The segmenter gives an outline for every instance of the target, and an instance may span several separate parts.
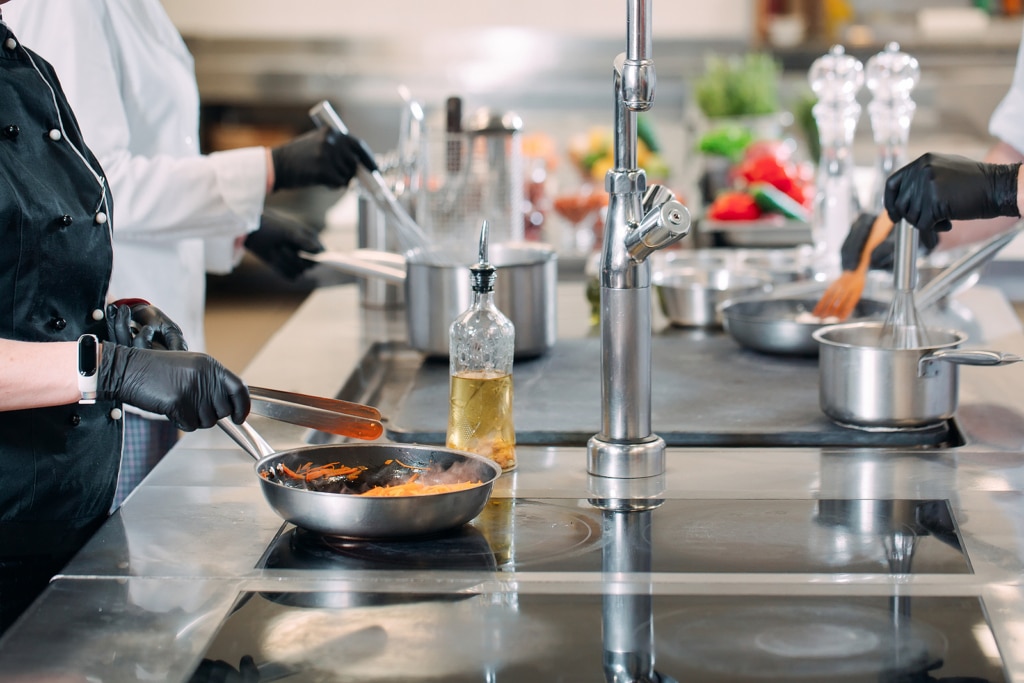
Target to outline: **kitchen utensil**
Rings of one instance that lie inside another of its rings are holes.
[[[879,342],[884,348],[903,349],[913,349],[928,345],[928,332],[920,320],[914,300],[914,287],[916,283],[916,265],[918,238],[917,230],[903,219],[897,229],[894,259],[894,291],[890,309],[880,334]]]
[[[819,345],[812,335],[827,324],[812,313],[816,299],[806,297],[788,298],[766,298],[756,297],[730,299],[720,304],[719,309],[725,330],[741,345],[752,350],[779,355],[804,356],[818,355]],[[870,299],[861,299],[851,313],[857,319],[874,318],[881,319],[888,311],[889,303]]]
[[[382,277],[394,282],[403,282],[405,287],[406,315],[410,347],[434,357],[448,357],[450,323],[471,304],[472,296],[470,264],[454,264],[447,261],[448,254],[442,244],[409,251],[404,257],[361,249],[349,254],[333,252],[309,254],[308,258],[360,277]],[[558,269],[557,254],[550,246],[540,243],[522,242],[490,245],[490,258],[497,271],[498,285],[495,292],[495,305],[512,321],[515,328],[515,357],[519,359],[544,355],[557,340],[557,297]]]
[[[525,224],[525,210],[522,141],[522,120],[516,113],[480,108],[470,116],[466,126],[470,147],[468,184],[479,199],[479,214],[471,217],[471,223],[465,226],[462,238],[470,236],[483,219],[489,221],[493,243],[523,240]]]
[[[872,253],[886,238],[894,226],[887,213],[883,211],[876,218],[864,243],[857,266],[853,271],[843,271],[837,279],[828,288],[814,307],[813,314],[819,318],[837,318],[839,322],[846,320],[854,310],[863,293]]]
[[[357,169],[357,176],[363,187],[392,221],[396,229],[396,234],[406,250],[424,246],[429,242],[422,230],[398,201],[379,172],[359,165]],[[310,109],[309,114],[315,124],[319,127],[328,127],[345,134],[349,133],[347,127],[327,100],[318,103]]]
[[[1024,228],[1024,222],[1018,222],[1008,231],[995,236],[969,251],[953,262],[918,289],[915,296],[915,302],[919,311],[924,309],[939,301],[974,275],[985,264],[1019,235]]]
[[[847,323],[823,327],[812,334],[820,346],[819,369],[819,392],[821,409],[830,418],[841,425],[870,430],[886,431],[930,427],[952,417],[958,402],[958,364],[995,366],[1019,362],[1022,358],[1012,354],[983,350],[958,350],[959,345],[967,338],[961,332],[949,329],[930,329],[927,334],[932,341],[928,346],[909,348],[883,347],[879,344],[883,323],[875,321]]]
[[[355,538],[400,538],[440,532],[460,526],[479,515],[488,500],[494,481],[502,473],[496,464],[481,456],[438,447],[376,443],[372,444],[339,444],[303,447],[276,452],[248,422],[237,426],[227,418],[217,424],[256,461],[254,468],[266,500],[278,515],[297,526],[324,534]],[[389,497],[364,496],[346,493],[331,493],[293,487],[282,482],[277,472],[279,464],[296,471],[308,462],[314,467],[335,463],[367,469],[358,479],[384,485],[400,483],[416,472],[423,483],[480,482],[473,487],[441,494]]]
[[[704,268],[697,266],[678,267],[668,266],[652,275],[652,280],[663,312],[672,325],[684,327],[703,327],[718,326],[723,323],[717,306],[728,298],[767,291],[772,282],[770,275],[758,271],[721,268]]]
[[[351,402],[265,388],[249,386],[252,413],[334,434],[368,440],[378,439],[383,433],[380,411],[373,407]]]

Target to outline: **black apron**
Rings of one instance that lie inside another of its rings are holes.
[[[103,310],[112,264],[110,217],[112,206],[99,163],[84,144],[77,124],[49,63],[20,45],[7,26],[0,21],[0,338],[37,342],[73,341],[86,331],[107,338],[106,323],[93,314]],[[120,457],[123,423],[117,402],[99,401],[93,405],[76,404],[40,409],[0,412],[0,632],[34,598],[106,518],[113,497]]]

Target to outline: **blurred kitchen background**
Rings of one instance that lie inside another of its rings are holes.
[[[612,60],[625,49],[627,3],[622,0],[531,0],[465,3],[460,0],[378,0],[372,4],[347,0],[163,0],[194,55],[202,103],[201,129],[204,152],[256,144],[273,145],[311,127],[307,112],[316,101],[330,99],[350,129],[380,155],[395,151],[406,105],[402,90],[424,108],[428,137],[444,132],[446,99],[458,96],[467,115],[481,106],[521,116],[525,168],[538,183],[532,194],[534,217],[527,234],[565,249],[569,267],[575,267],[570,222],[555,210],[555,201],[603,178],[596,148],[613,123]],[[655,106],[644,118],[656,144],[656,172],[699,217],[706,197],[701,194],[707,159],[696,148],[710,121],[695,97],[695,87],[708,73],[710,60],[767,57],[778,67],[769,84],[781,136],[795,146],[795,158],[814,164],[814,133],[809,131],[808,67],[836,43],[864,62],[892,41],[919,60],[922,79],[912,95],[918,106],[909,137],[908,159],[930,150],[980,157],[989,148],[988,117],[1009,86],[1021,36],[1021,2],[1002,0],[654,0],[652,29],[657,82]],[[233,331],[246,324],[253,351],[262,344],[257,328],[268,335],[318,281],[313,277],[289,283],[248,259],[233,275],[210,278],[208,326],[212,352],[240,369],[249,353]],[[270,203],[329,229],[333,220],[351,223],[353,198],[325,189],[275,195]],[[876,155],[866,110],[861,116],[853,145],[856,164],[871,167]],[[226,329],[232,344],[219,347],[219,329]]]

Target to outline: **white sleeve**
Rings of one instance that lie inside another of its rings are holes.
[[[989,124],[989,130],[990,134],[1013,147],[1024,154],[1024,35],[1022,39],[1018,52],[1017,60],[1013,78],[1009,90],[992,114]]]
[[[123,15],[113,16],[106,0],[34,0],[17,4],[14,13],[5,8],[5,18],[27,46],[37,52],[53,65],[91,151],[97,156],[110,183],[114,201],[114,229],[121,239],[161,239],[178,240],[191,237],[233,237],[256,229],[265,198],[267,174],[264,148],[251,148],[208,154],[142,156],[133,151],[131,117],[147,116],[168,118],[172,113],[147,110],[147,104],[136,102],[131,92],[123,92],[131,59],[140,64],[143,57],[137,54],[139,36],[115,30],[114,22],[125,20]],[[194,72],[187,75],[194,87]]]

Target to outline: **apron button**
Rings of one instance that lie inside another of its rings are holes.
[[[103,309],[94,309],[91,314],[92,319],[95,321],[99,321],[104,319],[105,315]]]
[[[15,124],[11,124],[3,127],[3,133],[5,137],[12,140],[17,138],[20,131],[20,127]]]
[[[59,222],[61,226],[67,227],[73,224],[73,216],[66,214],[60,217]]]
[[[69,419],[70,426],[76,426],[80,425],[82,419],[80,415],[76,414],[72,414]]]
[[[60,130],[55,128],[50,130],[48,134],[49,138],[54,141],[58,141],[62,138],[62,134]]]
[[[97,225],[104,225],[107,221],[107,214],[101,211],[95,214],[94,220]]]
[[[109,415],[111,419],[116,421],[121,419],[123,416],[123,411],[119,408],[114,408],[110,411]]]
[[[14,50],[17,46],[17,41],[13,38],[9,37],[4,43],[4,47],[9,50]]]
[[[67,325],[67,321],[63,318],[56,318],[51,321],[51,325],[55,330],[60,331],[65,329]]]

